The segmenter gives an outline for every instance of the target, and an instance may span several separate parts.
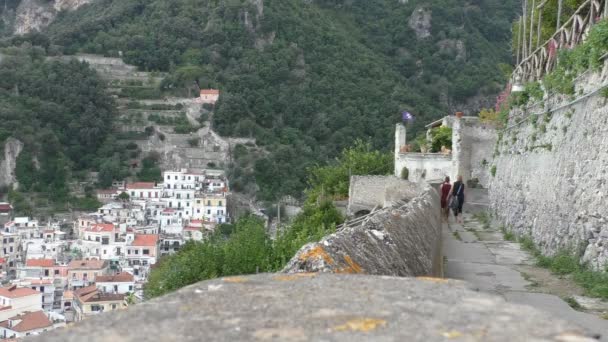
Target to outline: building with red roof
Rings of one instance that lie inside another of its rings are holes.
[[[0,337],[5,338],[21,338],[32,335],[36,335],[53,329],[56,327],[51,319],[47,315],[44,311],[34,311],[32,312],[27,312],[11,317],[4,321],[0,322]]]
[[[220,91],[217,89],[201,89],[200,92],[200,100],[202,103],[215,104],[218,100],[220,95]]]
[[[143,199],[162,198],[162,186],[159,186],[153,182],[137,182],[135,183],[131,183],[126,185],[126,192],[130,197],[130,199]]]
[[[14,316],[27,311],[37,311],[42,310],[42,293],[27,287],[18,287],[14,285],[6,287],[0,287],[0,321],[4,321]]]

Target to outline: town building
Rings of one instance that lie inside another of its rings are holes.
[[[216,89],[201,89],[200,92],[200,101],[203,103],[213,104],[214,105],[218,100],[220,95],[220,91]]]
[[[124,294],[120,294],[106,293],[100,290],[95,285],[91,285],[84,288],[79,289],[74,292],[73,308],[75,316],[73,321],[81,321],[89,317],[105,312],[118,310],[126,308],[127,306]]]
[[[62,320],[57,320],[55,317],[55,322],[50,318],[48,314],[43,311],[32,311],[13,316],[4,321],[0,322],[0,338],[5,339],[18,339],[29,336],[37,335],[44,332],[52,330],[59,327],[65,326],[65,322]]]
[[[30,288],[22,287],[17,287],[15,284],[10,286],[0,288],[0,321],[4,321],[12,317],[27,311],[38,311],[42,310],[42,294],[39,292]]]
[[[68,264],[68,287],[70,290],[74,290],[89,286],[93,284],[96,276],[109,274],[109,262],[106,260],[74,260]]]
[[[113,275],[101,276],[96,276],[95,283],[98,289],[106,293],[119,294],[127,294],[135,292],[135,279],[133,275],[127,272],[123,272],[118,274]]]

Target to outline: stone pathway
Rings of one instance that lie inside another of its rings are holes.
[[[496,294],[501,296],[509,302],[530,305],[572,322],[602,336],[601,341],[608,341],[608,320],[600,318],[600,312],[608,312],[608,303],[584,297],[580,288],[567,279],[550,274],[550,272],[535,265],[535,258],[527,252],[521,249],[518,243],[506,241],[498,228],[494,226],[487,228],[469,214],[465,214],[464,224],[456,224],[451,221],[449,225],[444,225],[443,236],[445,263],[445,277],[464,280],[470,283],[480,291]],[[580,304],[593,306],[597,315],[574,310],[561,298],[572,297]]]

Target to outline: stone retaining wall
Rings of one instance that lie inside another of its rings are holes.
[[[533,124],[529,118],[523,123],[505,132],[498,150],[499,154],[492,163],[496,168],[496,174],[491,183],[490,192],[491,207],[500,222],[519,235],[529,235],[545,254],[551,255],[563,249],[576,253],[586,262],[597,269],[604,269],[608,264],[608,208],[607,204],[608,188],[608,109],[605,99],[599,92],[572,105],[568,105],[573,99],[591,92],[608,81],[605,68],[603,73],[585,75],[577,81],[575,97],[557,95],[544,99],[542,104],[523,110],[511,111],[511,124],[537,113],[541,115],[532,116],[537,123]]]
[[[319,242],[305,245],[288,264],[283,271],[287,273],[310,272],[359,273],[382,275],[407,276],[441,275],[441,223],[438,193],[426,184],[406,182],[416,196],[402,196],[403,200],[359,218],[349,221],[335,233],[328,236]]]

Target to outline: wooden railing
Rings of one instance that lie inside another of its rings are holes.
[[[607,0],[586,0],[575,12],[553,35],[549,40],[528,55],[524,56],[522,61],[517,65],[512,75],[512,82],[529,82],[539,80],[545,75],[551,72],[556,66],[558,50],[566,48],[573,48],[584,40],[592,26],[601,19],[607,17],[606,4]],[[520,43],[527,44],[527,42],[521,42]]]

